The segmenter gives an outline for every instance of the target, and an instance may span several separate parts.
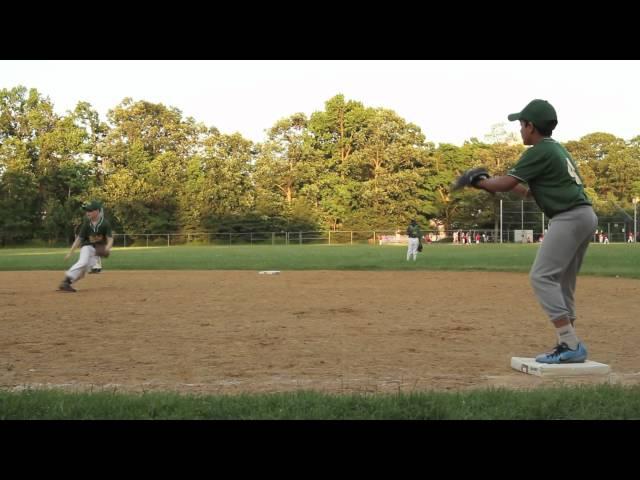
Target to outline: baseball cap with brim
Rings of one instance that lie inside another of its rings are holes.
[[[535,99],[528,104],[521,112],[515,113],[508,115],[508,121],[523,120],[531,122],[537,127],[547,130],[553,130],[556,126],[558,122],[556,112],[553,106],[545,100]]]
[[[91,211],[98,210],[102,208],[102,204],[98,201],[90,201],[82,205],[82,209],[86,211]]]

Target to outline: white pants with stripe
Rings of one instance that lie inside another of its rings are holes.
[[[95,254],[95,248],[90,245],[86,245],[81,248],[79,258],[77,262],[65,273],[67,277],[71,279],[72,283],[74,283],[78,280],[84,277],[86,273],[90,271],[96,264],[96,263],[99,258]]]
[[[417,251],[419,244],[419,238],[408,238],[408,243],[407,258],[406,256],[407,261],[409,261],[411,256],[413,256],[413,260],[415,261],[417,257]]]

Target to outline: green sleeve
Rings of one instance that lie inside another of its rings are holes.
[[[507,174],[527,183],[540,175],[545,170],[546,166],[544,155],[544,153],[534,147],[532,147],[524,153],[516,164],[507,173]]]
[[[83,221],[79,229],[77,234],[80,239],[83,240],[88,237],[88,223],[85,221]]]
[[[110,223],[108,222],[106,222],[105,235],[107,237],[112,237],[112,227]]]

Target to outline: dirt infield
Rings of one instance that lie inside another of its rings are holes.
[[[531,388],[561,381],[567,383],[605,382],[631,384],[640,382],[640,318],[632,314],[640,300],[640,280],[584,277],[578,278],[578,334],[587,342],[591,359],[610,364],[613,373],[605,378],[549,380],[520,373],[510,369],[511,356],[532,356],[550,348],[555,340],[553,328],[536,302],[525,274],[462,272],[410,272],[286,271],[278,275],[260,275],[255,271],[110,271],[88,276],[77,284],[78,293],[55,292],[63,272],[0,272],[0,388],[12,390],[55,387],[77,391],[106,389],[131,392],[154,391],[224,394],[315,390],[327,393],[402,392],[433,390],[456,390],[492,386]]]

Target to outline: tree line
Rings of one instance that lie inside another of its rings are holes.
[[[450,184],[461,171],[474,166],[485,166],[494,174],[503,174],[514,164],[525,149],[520,140],[506,133],[502,125],[494,125],[483,141],[472,137],[461,146],[429,141],[420,128],[389,109],[370,107],[339,94],[326,101],[323,110],[307,115],[297,112],[269,127],[264,142],[254,143],[238,133],[227,134],[184,115],[178,108],[127,98],[110,110],[104,122],[88,102],[80,100],[73,111],[56,115],[52,101],[33,88],[21,86],[0,90],[0,240],[3,244],[45,239],[52,242],[71,239],[81,217],[80,205],[88,199],[100,199],[117,231],[136,233],[279,231],[397,228],[415,217],[421,225],[440,224],[449,229],[465,226],[492,227],[500,197],[472,190],[451,195]],[[564,144],[575,159],[597,211],[608,215],[632,207],[631,199],[640,195],[640,135],[627,141],[608,133],[596,132]]]

